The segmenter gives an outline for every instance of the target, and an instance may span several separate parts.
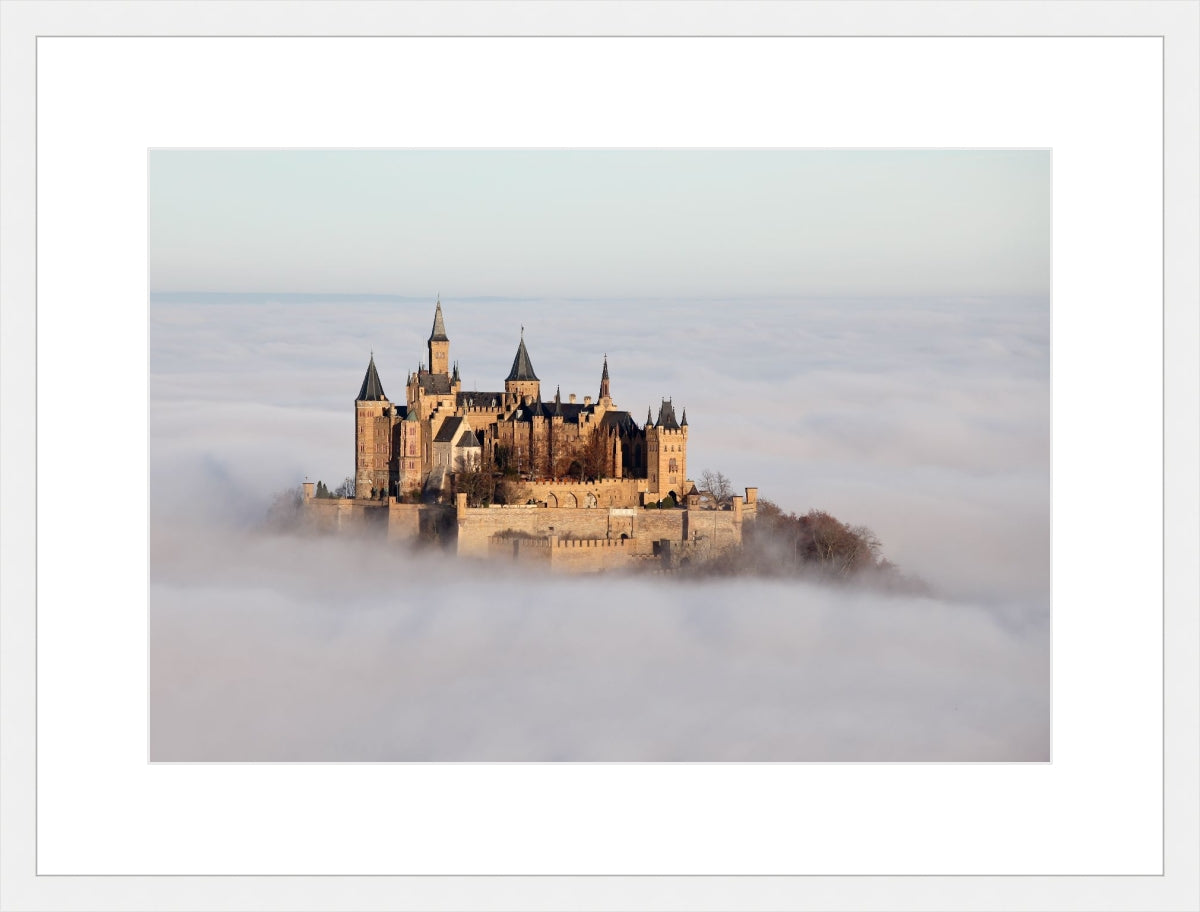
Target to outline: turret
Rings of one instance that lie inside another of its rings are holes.
[[[389,463],[391,446],[391,420],[387,414],[391,405],[384,392],[372,353],[362,384],[355,402],[355,486],[356,496],[366,497],[372,489],[387,490],[389,486]]]
[[[433,374],[449,374],[449,340],[446,332],[439,294],[436,306],[432,331],[428,341],[429,371]]]
[[[611,406],[610,383],[609,373],[606,353],[604,359],[599,392],[599,400],[606,407]]]
[[[533,369],[524,341],[522,328],[520,343],[509,374],[505,381],[505,391],[515,395],[518,401],[524,396],[529,396],[535,400],[540,399],[540,383]]]
[[[683,496],[686,479],[686,458],[688,431],[686,416],[682,425],[677,420],[671,399],[663,399],[657,420],[651,426],[648,412],[646,433],[647,449],[647,476],[649,493],[662,496],[674,491],[677,500]]]

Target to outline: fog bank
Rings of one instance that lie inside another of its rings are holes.
[[[790,512],[818,508],[877,532],[887,557],[929,584],[936,598],[912,598],[778,581],[543,579],[350,540],[271,538],[251,533],[275,493],[307,478],[334,486],[353,470],[353,400],[372,350],[387,395],[403,402],[405,375],[421,360],[432,317],[431,301],[183,295],[155,299],[150,307],[151,741],[153,759],[524,760],[882,760],[1049,759],[1050,429],[1049,306],[1045,299],[855,299],[724,301],[456,300],[443,296],[447,330],[467,388],[501,390],[522,326],[544,391],[596,395],[602,358],[608,354],[614,400],[640,422],[647,406],[669,396],[689,413],[689,474],[719,470]]]
[[[277,538],[241,533],[209,537],[194,529],[177,539],[155,539],[151,629],[151,756],[153,760],[542,761],[1049,760],[1049,641],[1045,615],[1036,606],[1013,604],[1000,613],[974,605],[767,579],[690,583],[666,576],[649,581],[614,577],[529,579],[529,573],[459,563],[434,554],[402,555],[379,543],[340,539]]]

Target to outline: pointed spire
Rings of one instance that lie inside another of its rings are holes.
[[[452,382],[461,382],[458,362],[455,360],[453,368]]]
[[[661,404],[660,411],[656,425],[669,430],[678,430],[681,426],[677,422],[671,399],[663,399]]]
[[[523,338],[523,326],[522,334],[518,349],[509,374],[506,381],[519,381],[524,380],[537,381],[538,379],[534,372]]]
[[[599,394],[599,399],[611,398],[609,374],[607,360],[607,355],[605,354],[604,359]]]
[[[684,427],[688,425],[686,413],[686,407],[684,407],[682,413],[682,420],[680,424],[681,427]]]
[[[554,399],[555,404],[553,412],[553,416],[562,417],[563,413],[561,400],[560,387],[556,385],[555,401]]]
[[[652,415],[651,408],[652,407],[648,406],[647,415],[645,426],[648,427],[652,426]]]
[[[446,332],[442,310],[440,303],[440,291],[436,306],[432,332],[428,341],[449,341]]]
[[[359,393],[355,401],[387,401],[373,358],[373,351],[372,351],[368,367]]]

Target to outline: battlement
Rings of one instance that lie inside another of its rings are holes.
[[[610,540],[604,539],[562,539],[549,542],[551,547],[557,549],[602,548],[611,548],[626,549],[632,546],[631,540],[625,539]]]

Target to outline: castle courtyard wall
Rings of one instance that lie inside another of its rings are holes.
[[[578,508],[586,509],[589,494],[596,498],[596,508],[624,508],[639,505],[642,492],[646,490],[646,479],[628,478],[624,479],[605,479],[593,482],[534,482],[526,484],[532,498],[538,501],[562,508],[573,498]]]
[[[388,517],[387,504],[384,502],[350,498],[314,498],[303,501],[307,523],[317,531],[327,533],[381,531],[386,528]]]
[[[458,555],[546,563],[553,569],[592,571],[622,567],[660,554],[659,541],[692,542],[690,553],[706,559],[741,544],[744,513],[739,497],[731,510],[669,509],[570,509],[529,506],[497,506],[468,509],[463,502],[458,505]]]
[[[741,544],[743,524],[756,516],[756,499],[752,493],[748,503],[738,496],[726,510],[627,508],[552,508],[532,505],[467,508],[462,494],[455,504],[410,504],[362,499],[304,497],[305,521],[319,532],[376,533],[390,542],[439,541],[455,546],[460,556],[518,562],[566,572],[591,572],[620,569],[657,558],[674,567],[683,558],[708,559]],[[680,547],[663,547],[663,542],[679,543]]]

